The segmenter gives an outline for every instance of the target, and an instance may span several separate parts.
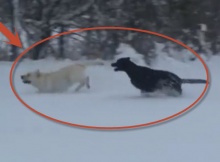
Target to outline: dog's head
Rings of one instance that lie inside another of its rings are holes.
[[[32,84],[32,82],[36,80],[36,79],[40,77],[40,71],[39,70],[35,70],[37,71],[27,73],[23,75],[21,75],[21,79],[23,83],[28,84]]]
[[[126,58],[121,58],[116,61],[116,62],[111,64],[111,66],[115,68],[114,70],[117,71],[125,71],[128,67],[130,65],[131,61],[129,57],[124,57]]]

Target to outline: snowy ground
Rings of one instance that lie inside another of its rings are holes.
[[[219,160],[220,141],[219,137],[220,131],[219,125],[220,121],[219,115],[220,111],[218,107],[220,87],[217,83],[220,81],[219,70],[220,57],[213,57],[213,59],[207,62],[212,76],[212,83],[209,91],[204,99],[198,106],[188,113],[176,119],[166,123],[151,127],[139,129],[123,131],[97,131],[81,129],[62,125],[48,120],[35,114],[23,106],[14,96],[9,85],[8,79],[11,63],[5,62],[0,62],[0,95],[1,99],[0,136],[0,162],[58,162],[62,161],[95,162],[99,161],[110,162],[134,162],[132,161],[144,162],[148,161],[153,162],[205,162],[210,161],[214,162]],[[33,70],[38,68],[43,71],[54,70],[71,63],[70,61],[61,62],[48,60],[34,62],[24,61],[18,65],[15,75],[15,86],[18,92],[24,101],[37,110],[58,119],[78,124],[98,126],[116,126],[131,125],[145,123],[163,118],[178,112],[196,100],[204,88],[204,85],[183,85],[184,92],[183,96],[178,98],[166,97],[141,97],[138,91],[130,85],[128,78],[124,73],[115,73],[110,66],[95,66],[88,69],[91,79],[91,90],[84,89],[78,94],[72,92],[71,90],[62,94],[38,94],[34,88],[22,83],[19,77],[22,73]],[[173,71],[185,78],[205,78],[205,72],[199,60],[192,63],[181,63],[168,58],[164,58],[159,60],[153,67],[156,68]]]

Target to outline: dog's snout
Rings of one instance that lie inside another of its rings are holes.
[[[112,63],[111,66],[114,66],[112,67],[116,66],[116,63]]]

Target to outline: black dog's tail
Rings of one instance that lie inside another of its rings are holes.
[[[186,83],[195,84],[205,84],[208,82],[206,80],[202,79],[182,79],[182,83]]]

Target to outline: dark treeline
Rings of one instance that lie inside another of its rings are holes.
[[[67,31],[71,29],[98,26],[122,26],[149,30],[161,33],[167,35],[183,42],[191,47],[199,53],[210,55],[219,53],[220,49],[220,0],[0,0],[0,21],[7,25],[13,32],[15,27],[20,34],[25,48],[38,41],[46,38],[56,33]],[[146,58],[152,58],[156,55],[155,50],[155,42],[164,44],[164,51],[170,48],[177,50],[181,50],[180,46],[170,44],[169,41],[151,35],[125,31],[104,30],[102,31],[92,31],[65,35],[39,45],[30,51],[29,57],[35,60],[49,56],[53,56],[57,58],[67,58],[76,59],[82,56],[89,58],[94,58],[111,59],[117,53],[117,49],[120,43],[125,43],[130,45],[138,52],[146,56]],[[14,60],[21,50],[15,47],[5,46],[2,42],[0,45],[0,60]]]

